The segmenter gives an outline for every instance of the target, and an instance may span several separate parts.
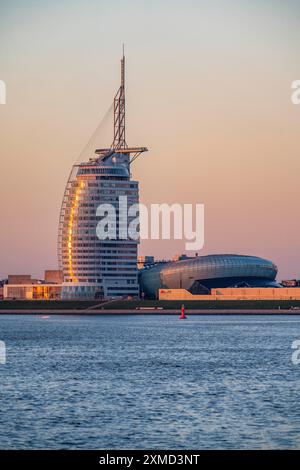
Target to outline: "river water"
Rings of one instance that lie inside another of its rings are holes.
[[[269,449],[300,448],[300,365],[293,365],[291,344],[300,338],[300,318],[280,316],[191,316],[186,320],[181,320],[176,316],[84,316],[0,315],[0,339],[6,344],[6,364],[0,364],[0,448],[5,449]]]

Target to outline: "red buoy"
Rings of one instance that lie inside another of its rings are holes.
[[[185,308],[183,304],[181,307],[181,312],[180,319],[185,319],[187,318],[185,314]]]

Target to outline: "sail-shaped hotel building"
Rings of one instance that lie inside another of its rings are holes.
[[[114,206],[118,215],[119,196],[127,196],[128,207],[139,202],[139,189],[138,182],[131,180],[130,165],[141,153],[148,149],[144,147],[129,147],[126,142],[125,133],[125,58],[123,53],[121,64],[121,85],[114,99],[114,135],[113,142],[110,148],[96,149],[94,154],[86,161],[74,165],[66,186],[60,214],[58,240],[58,250],[59,266],[63,273],[64,281],[62,291],[62,298],[69,299],[118,298],[129,296],[138,296],[139,291],[138,282],[137,259],[138,240],[118,237],[119,232],[118,217],[116,228],[117,237],[108,239],[99,239],[96,231],[99,220],[96,209],[102,204],[110,204]]]

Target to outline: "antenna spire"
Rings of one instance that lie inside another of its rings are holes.
[[[104,148],[96,149],[95,152],[103,161],[114,154],[120,154],[127,155],[129,165],[134,162],[139,155],[147,150],[147,147],[128,147],[125,137],[125,62],[124,43],[123,46],[123,55],[121,59],[121,84],[114,99],[114,138],[110,149]]]
[[[125,136],[125,62],[124,43],[123,45],[123,55],[121,61],[121,84],[119,89],[114,99],[114,139],[112,144],[112,148],[117,149],[127,148]]]

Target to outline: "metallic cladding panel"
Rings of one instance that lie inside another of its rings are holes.
[[[232,255],[211,255],[192,258],[176,262],[164,263],[142,270],[140,274],[141,289],[148,297],[156,297],[159,288],[178,288],[189,289],[196,280],[209,280],[225,278],[238,278],[242,280],[245,278],[250,278],[271,281],[275,280],[277,272],[277,267],[270,261],[254,256]]]

